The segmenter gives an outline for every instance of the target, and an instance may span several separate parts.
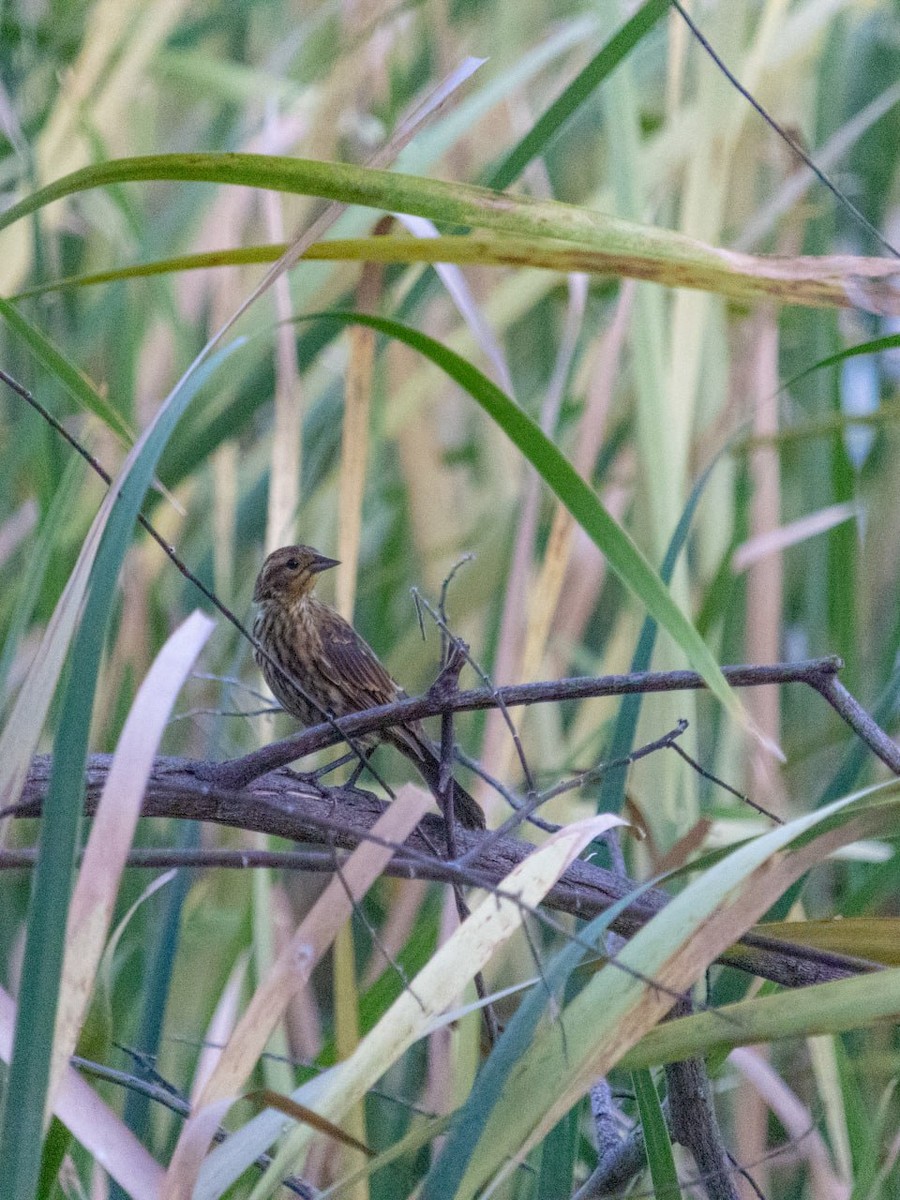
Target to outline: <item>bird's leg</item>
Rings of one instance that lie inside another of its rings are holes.
[[[353,790],[360,775],[367,764],[370,757],[374,751],[374,747],[363,751],[362,760],[356,751],[349,751],[336,759],[311,772],[299,772],[286,767],[286,769],[293,777],[308,783],[316,784],[323,778],[336,769],[352,761],[356,761],[356,766],[348,780],[343,786],[350,790]]]
[[[299,782],[314,786],[318,784],[318,772],[303,771],[297,770],[288,766],[281,768],[289,777]]]
[[[312,773],[314,777],[318,779],[323,777],[339,767],[351,761],[358,760],[357,754],[353,751],[349,751],[343,755],[319,768]]]
[[[358,779],[362,772],[368,764],[369,759],[374,751],[374,747],[368,749],[364,749],[361,756],[352,753],[346,757],[357,757],[357,763],[345,786],[350,790],[354,789]]]

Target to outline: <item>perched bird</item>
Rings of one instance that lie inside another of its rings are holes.
[[[257,651],[256,660],[270,688],[283,707],[306,727],[323,721],[322,709],[337,717],[393,702],[406,696],[372,650],[345,619],[312,594],[319,574],[339,564],[306,545],[293,545],[276,550],[268,556],[256,581],[253,599],[259,606],[253,632],[258,642],[302,686],[305,696]],[[367,751],[385,740],[411,760],[433,791],[438,792],[440,757],[418,720],[353,739]],[[453,785],[454,817],[467,829],[485,828],[484,812],[475,800],[454,780]]]

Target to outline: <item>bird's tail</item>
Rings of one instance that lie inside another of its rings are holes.
[[[396,731],[402,735],[395,740],[391,739],[397,747],[413,763],[436,796],[440,795],[440,754],[421,729],[412,730],[402,727]],[[453,810],[456,821],[466,829],[483,830],[486,826],[484,813],[480,805],[456,780],[452,779]]]

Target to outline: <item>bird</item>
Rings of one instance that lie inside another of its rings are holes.
[[[369,645],[337,611],[312,594],[320,574],[340,564],[307,545],[289,545],[269,553],[256,580],[253,597],[258,609],[253,629],[254,638],[265,651],[255,650],[255,659],[271,691],[285,710],[306,727],[322,722],[325,712],[336,718],[406,698],[406,693],[387,671]],[[418,720],[360,736],[354,740],[368,755],[380,741],[390,743],[412,762],[435,795],[439,795],[440,754]],[[460,825],[469,829],[485,829],[484,811],[454,778],[452,782],[454,816]],[[289,679],[274,666],[269,656],[287,672]]]

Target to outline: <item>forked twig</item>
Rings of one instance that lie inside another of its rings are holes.
[[[493,683],[489,674],[471,654],[466,646],[466,660],[496,698],[497,702],[495,706],[499,709],[512,739],[526,784],[526,790],[529,795],[535,791],[533,776],[526,758],[520,737],[502,695],[502,690]],[[417,607],[423,606],[441,630],[443,638],[453,639],[454,635],[449,627],[444,610],[445,591],[442,589],[441,609],[437,612],[421,594],[417,588],[412,590]],[[450,573],[444,583],[445,588],[459,567],[467,559],[463,558]]]

